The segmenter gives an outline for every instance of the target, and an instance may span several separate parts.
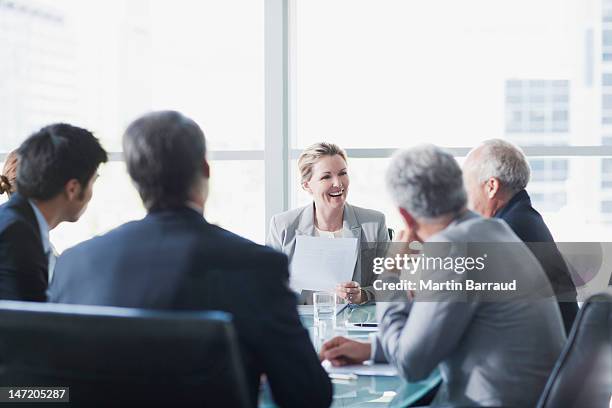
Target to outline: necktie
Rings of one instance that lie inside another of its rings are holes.
[[[52,280],[57,257],[56,258],[56,253],[55,249],[51,243],[50,249],[46,254],[48,261],[48,283],[50,284]]]

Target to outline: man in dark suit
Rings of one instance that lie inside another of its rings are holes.
[[[66,251],[58,260],[55,278],[50,289],[50,300],[54,302],[181,310],[215,309],[232,313],[237,331],[253,406],[257,405],[260,377],[265,374],[277,405],[291,407],[322,407],[331,404],[331,386],[329,378],[321,366],[306,331],[301,325],[296,308],[296,298],[288,288],[288,262],[285,256],[273,250],[253,243],[207,222],[202,216],[208,189],[209,167],[205,157],[205,142],[203,133],[196,123],[177,112],[168,111],[152,113],[138,119],[129,126],[124,137],[124,151],[128,170],[149,213],[144,219],[128,223],[104,235],[85,242]]]
[[[530,167],[524,154],[516,145],[500,139],[492,139],[486,141],[470,152],[464,163],[464,177],[471,208],[487,217],[494,217],[504,220],[518,237],[526,243],[541,264],[549,279],[557,297],[566,332],[570,331],[578,310],[576,299],[576,289],[567,265],[556,245],[552,236],[541,215],[532,207],[530,197],[525,189],[529,181]]]
[[[19,162],[16,181],[18,193],[13,194],[10,200],[0,207],[0,299],[11,300],[46,301],[47,284],[51,279],[55,259],[49,239],[49,231],[64,221],[72,222],[77,221],[91,199],[93,185],[99,165],[107,160],[106,153],[97,140],[89,131],[66,124],[54,124],[46,127],[29,137],[18,149]]]

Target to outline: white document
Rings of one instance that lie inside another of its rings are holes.
[[[337,367],[332,366],[330,362],[326,360],[321,364],[329,374],[339,374],[365,376],[398,376],[397,370],[392,366],[388,364],[374,364],[370,362],[367,362],[363,364],[349,365]]]
[[[358,238],[333,238],[304,236],[298,235],[296,239],[296,246],[290,268],[290,287],[298,293],[302,290],[333,291],[336,285],[342,282],[351,281],[356,263],[358,251]]]

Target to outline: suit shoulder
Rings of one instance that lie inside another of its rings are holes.
[[[117,244],[124,236],[132,231],[134,231],[137,226],[139,221],[130,221],[115,228],[101,235],[93,237],[77,244],[63,251],[61,255],[63,258],[67,258],[77,253],[82,253],[95,254],[99,252],[95,250],[98,246],[108,244]]]
[[[257,245],[248,239],[241,236],[214,224],[208,224],[209,228],[210,229],[206,232],[212,239],[216,239],[225,244],[229,246],[233,246],[237,247],[242,246]]]
[[[511,208],[504,214],[500,218],[504,220],[509,224],[511,224],[514,222],[519,222],[526,219],[530,221],[538,220],[542,219],[541,215],[531,206],[524,203],[521,203]]]
[[[35,239],[38,237],[38,233],[34,228],[27,220],[17,213],[9,211],[0,212],[0,237],[4,238],[15,237],[31,237],[31,239]]]
[[[239,255],[243,259],[254,259],[259,263],[266,262],[277,263],[281,264],[286,263],[286,256],[279,252],[271,248],[256,243],[248,239],[215,225],[210,224],[211,229],[210,232],[211,238],[217,241],[224,250],[234,252]]]
[[[509,242],[520,241],[520,240],[513,231],[511,227],[504,221],[499,219],[493,218],[483,218],[482,223],[483,227],[489,229],[493,233],[499,235],[500,239],[502,237]]]
[[[40,239],[37,234],[28,223],[17,220],[15,220],[0,227],[0,243],[5,244],[9,247],[24,247],[25,244],[28,247]]]
[[[445,229],[441,233],[436,234],[435,241],[442,242],[520,242],[520,240],[514,233],[510,227],[502,220],[477,216]]]
[[[361,223],[370,222],[376,222],[381,223],[385,221],[385,214],[377,210],[350,205],[350,206],[354,211],[357,218]]]
[[[0,206],[0,233],[12,227],[16,224],[22,223],[18,214],[9,208],[7,208],[6,205]]]
[[[280,229],[286,229],[292,225],[297,224],[300,219],[308,206],[313,205],[308,203],[308,205],[289,210],[278,214],[275,214],[272,218],[272,222]]]
[[[524,206],[520,208],[515,208],[505,214],[502,218],[523,241],[528,242],[548,242],[555,241],[543,218],[537,210],[530,206]]]
[[[259,279],[266,275],[266,280],[282,282],[288,278],[288,258],[284,254],[266,246],[260,245],[238,235],[217,226],[213,226],[213,231],[207,234],[205,239],[213,244],[203,249],[204,253],[209,255],[214,252],[211,264],[217,264],[225,269],[238,270],[242,272],[241,276],[253,279]]]
[[[0,232],[6,229],[10,228],[14,228],[14,224],[27,224],[27,220],[17,211],[16,211],[14,207],[10,205],[12,203],[8,202],[0,206]]]

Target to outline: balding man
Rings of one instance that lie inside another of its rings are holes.
[[[556,293],[566,333],[570,331],[577,313],[576,290],[566,263],[555,244],[552,236],[541,215],[533,208],[529,195],[525,189],[530,179],[530,168],[524,153],[512,143],[499,139],[492,139],[484,142],[469,153],[463,165],[464,181],[467,189],[470,208],[486,217],[494,217],[504,220],[519,238],[528,245],[544,269]]]
[[[432,296],[428,291],[416,290],[413,298],[409,299],[405,290],[391,289],[401,284],[400,276],[391,270],[383,274],[382,281],[388,285],[391,302],[376,301],[381,330],[372,344],[336,337],[323,346],[321,356],[336,365],[358,363],[370,358],[376,361],[387,361],[396,366],[401,376],[410,381],[423,380],[438,366],[443,380],[435,401],[436,406],[482,406],[531,407],[535,405],[565,341],[561,319],[547,277],[535,257],[503,221],[486,219],[466,209],[467,201],[460,168],[453,157],[435,146],[426,145],[400,152],[393,158],[387,173],[387,185],[407,228],[403,235],[410,241],[423,242],[423,257],[442,252],[447,260],[471,257],[480,253],[484,242],[490,250],[483,270],[479,272],[454,270],[440,266],[421,271],[422,281],[466,283],[473,279],[483,278],[493,283],[516,279],[523,293],[505,294],[483,291],[477,293],[451,289],[441,290]],[[533,288],[538,288],[545,296],[523,296]]]

